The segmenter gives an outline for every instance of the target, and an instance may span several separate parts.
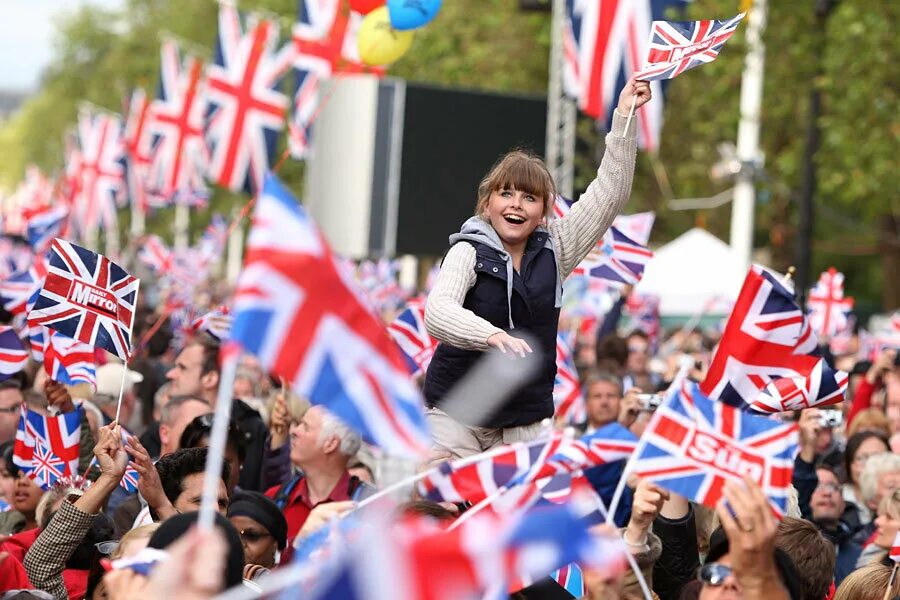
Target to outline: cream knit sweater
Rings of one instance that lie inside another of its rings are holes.
[[[631,192],[636,154],[635,119],[624,137],[626,119],[616,111],[613,118],[612,130],[606,137],[606,150],[595,179],[565,217],[551,220],[547,228],[555,248],[557,265],[561,277],[565,279],[599,241],[624,206]],[[454,347],[469,350],[487,350],[487,338],[502,330],[462,306],[468,292],[476,282],[475,264],[477,252],[470,243],[457,243],[446,253],[435,285],[427,299],[425,317],[427,330],[435,338]]]

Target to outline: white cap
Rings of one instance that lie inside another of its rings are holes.
[[[118,399],[120,387],[122,384],[122,371],[125,367],[122,363],[110,362],[98,368],[96,372],[96,379],[97,383],[95,395],[103,395]],[[134,385],[144,380],[143,375],[127,368],[124,382],[125,390],[129,389]]]

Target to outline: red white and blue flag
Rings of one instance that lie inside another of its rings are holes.
[[[742,13],[726,21],[708,20],[687,22],[667,21],[654,21],[652,25],[650,44],[645,64],[635,76],[638,80],[651,81],[674,78],[686,70],[711,62],[716,58],[727,40],[733,35],[746,13]]]
[[[33,264],[26,269],[15,273],[0,283],[0,300],[4,309],[13,315],[24,314],[29,310],[29,302],[42,287],[47,273],[47,267],[43,257],[39,255],[35,255]]]
[[[892,543],[889,553],[890,558],[896,563],[900,561],[900,531],[898,531]]]
[[[626,460],[634,453],[638,445],[638,440],[628,429],[617,423],[613,422],[579,438],[568,440],[561,444],[545,462],[542,467],[529,475],[535,480],[568,473],[575,474],[590,468]]]
[[[80,406],[74,411],[53,416],[44,415],[28,410],[23,404],[15,440],[13,462],[39,485],[46,490],[60,478],[78,475],[78,470],[81,419],[84,411]]]
[[[850,324],[848,318],[854,306],[854,298],[844,296],[844,275],[832,267],[820,275],[819,280],[809,293],[807,304],[809,311],[809,318],[813,329],[818,336],[825,338],[830,338],[846,330]]]
[[[568,424],[580,424],[587,420],[585,402],[571,350],[562,337],[558,335],[556,347],[556,361],[557,371],[554,383],[553,398],[555,407],[554,416],[556,420]]]
[[[253,226],[249,235],[244,269],[239,277],[235,294],[232,340],[257,356],[266,369],[290,381],[295,392],[329,409],[366,439],[391,453],[420,456],[430,445],[420,393],[409,377],[400,353],[377,318],[368,311],[342,275],[326,241],[306,212],[277,179],[270,174],[256,203]]]
[[[758,483],[768,498],[773,512],[780,517],[785,514],[797,447],[798,426],[752,414],[704,396],[695,382],[684,380],[671,391],[651,419],[641,438],[638,449],[626,470],[656,483],[697,503],[713,508],[722,497],[725,484],[730,481],[740,483],[745,475]]]
[[[209,106],[206,131],[206,137],[211,153],[207,176],[213,182],[232,191],[245,190],[253,192],[260,190],[274,151],[277,133],[283,129],[289,100],[278,88],[282,77],[292,65],[294,49],[290,43],[278,51],[278,25],[273,21],[252,17],[245,32],[237,7],[223,1],[219,6],[218,31],[214,63],[206,67],[207,83],[205,93]]]
[[[101,222],[107,230],[114,230],[117,224],[117,205],[126,199],[126,187],[124,161],[125,149],[121,134],[122,126],[120,117],[110,114],[91,114],[83,111],[78,118],[78,139],[80,151],[77,155],[79,160],[72,167],[78,170],[75,176],[77,183],[73,200],[72,213],[82,233],[95,230]]]
[[[680,0],[566,0],[566,17],[563,34],[564,67],[563,74],[566,94],[577,100],[579,108],[587,115],[610,124],[619,93],[633,72],[640,68],[648,50],[651,25],[654,19],[663,19],[669,7],[684,7],[687,3]],[[649,151],[658,150],[663,113],[663,103],[657,100],[636,112],[639,146]],[[651,82],[651,90],[655,99],[662,99],[664,90],[660,83]]]
[[[173,268],[173,255],[171,251],[160,237],[156,235],[149,235],[144,238],[143,242],[138,250],[137,258],[157,275],[162,276],[169,274]]]
[[[17,333],[12,327],[6,326],[0,326],[0,382],[21,371],[27,363],[29,355]]]
[[[124,360],[129,358],[131,329],[137,298],[139,281],[106,257],[57,238],[52,244],[47,277],[28,318],[29,326],[42,325],[84,343],[107,350]]]
[[[93,347],[56,332],[49,332],[45,331],[46,344],[43,351],[44,369],[50,379],[66,385],[75,385],[81,383],[87,383],[96,388],[96,357]]]
[[[733,406],[749,408],[762,412],[777,412],[839,402],[847,381],[846,373],[833,370],[820,355],[817,340],[804,314],[797,305],[793,293],[771,272],[755,264],[749,270],[701,389],[705,395],[725,402]],[[761,394],[764,389],[780,378],[811,379],[807,384],[791,389],[787,382],[781,382],[781,392],[770,387]],[[798,393],[808,389],[808,394]]]
[[[203,63],[199,58],[191,56],[182,60],[177,43],[172,40],[164,40],[161,45],[160,81],[158,97],[151,102],[154,118],[150,128],[158,141],[148,178],[154,193],[151,200],[163,206],[174,203],[192,206],[203,205],[208,198],[209,193],[203,178],[209,161],[209,151],[204,135],[204,123],[206,111],[205,83],[203,79]]]
[[[145,91],[138,87],[132,93],[123,136],[123,140],[127,154],[127,183],[131,202],[141,214],[147,214],[151,204],[149,188],[149,170],[154,159],[155,147],[152,129],[155,116],[152,103],[148,99]]]
[[[35,212],[31,213],[27,221],[26,230],[27,238],[34,252],[41,255],[48,250],[53,239],[57,237],[63,237],[67,226],[68,210],[65,206],[60,204],[52,206],[48,205]]]
[[[601,241],[573,271],[573,275],[584,275],[609,281],[616,287],[637,283],[642,277],[645,266],[653,256],[652,251],[628,238],[614,227],[610,227],[604,235]]]
[[[425,324],[425,298],[419,298],[410,301],[405,309],[388,326],[388,331],[402,353],[411,375],[415,376],[426,372],[432,358],[438,342],[428,333]]]
[[[233,322],[233,318],[227,306],[220,306],[220,307],[201,316],[195,320],[191,325],[191,329],[193,333],[206,333],[222,341],[228,340]]]

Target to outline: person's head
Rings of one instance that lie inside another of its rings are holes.
[[[231,420],[229,424],[224,455],[231,467],[229,496],[237,482],[246,456],[247,446],[247,439],[238,422]],[[213,421],[213,414],[209,413],[194,418],[186,427],[181,435],[179,448],[191,448],[196,447],[205,448],[209,447],[209,438],[211,433]]]
[[[887,439],[875,432],[859,432],[849,438],[846,445],[844,456],[844,464],[847,480],[851,485],[858,486],[863,469],[867,460],[870,456],[884,452],[889,449]]]
[[[128,558],[135,555],[148,545],[150,539],[153,534],[159,527],[160,523],[150,523],[152,524],[143,525],[130,530],[124,534],[115,549],[110,555],[110,559],[114,560],[122,558]]]
[[[242,399],[251,398],[260,398],[262,395],[262,388],[259,374],[256,370],[245,367],[239,367],[236,372],[233,387],[233,397]]]
[[[210,404],[202,397],[190,395],[186,396],[174,396],[161,411],[159,430],[162,456],[173,452],[178,449],[181,436],[188,424],[198,416],[209,413],[211,408]]]
[[[239,534],[231,523],[223,515],[218,514],[214,516],[214,525],[226,539],[227,554],[225,560],[224,589],[240,585],[243,580],[244,554]],[[150,538],[148,547],[164,550],[177,541],[194,527],[198,523],[199,512],[189,512],[188,513],[176,515],[163,522]]]
[[[712,535],[710,541],[710,548],[706,561],[699,571],[699,577],[703,584],[699,596],[699,600],[741,600],[743,596],[741,586],[732,570],[732,565],[729,549],[729,540],[722,529],[717,529]],[[786,590],[791,600],[799,600],[803,598],[797,570],[789,556],[777,546],[774,551],[774,560],[779,580]]]
[[[15,439],[23,398],[21,383],[18,378],[10,378],[0,382],[0,443],[12,441]]]
[[[312,406],[303,416],[299,423],[290,427],[291,444],[290,455],[291,461],[305,471],[320,469],[325,470],[346,470],[349,461],[360,450],[361,440],[358,434],[322,406]]]
[[[803,519],[786,517],[779,523],[774,544],[790,557],[798,573],[802,600],[824,600],[833,581],[836,557],[834,545],[825,538],[815,525]]]
[[[630,374],[643,374],[647,372],[651,352],[649,338],[646,333],[639,330],[634,330],[628,335],[627,340],[628,355],[625,367]]]
[[[167,381],[158,388],[154,394],[153,399],[154,404],[153,411],[153,420],[158,421],[160,420],[162,410],[168,403],[171,397],[171,391],[172,383]]]
[[[879,501],[875,525],[877,526],[874,542],[877,545],[884,548],[890,548],[900,527],[900,490],[894,490]]]
[[[862,500],[871,510],[876,510],[881,500],[895,490],[900,489],[900,456],[889,452],[884,452],[869,457],[866,461],[865,466],[860,477],[859,483]]]
[[[598,342],[596,353],[597,368],[603,370],[618,374],[623,374],[629,355],[627,341],[615,334],[611,334],[606,336]]]
[[[66,567],[70,569],[87,570],[95,563],[105,556],[96,545],[114,540],[115,534],[115,525],[110,517],[102,512],[94,516],[89,530],[83,539],[76,548],[66,563]]]
[[[875,563],[858,569],[850,573],[841,583],[837,589],[833,600],[883,600],[891,578],[892,568],[883,564]],[[893,599],[900,595],[900,577],[897,577],[886,597]]]
[[[116,414],[120,387],[123,382],[123,370],[125,375],[119,419],[119,423],[129,423],[137,401],[133,386],[143,381],[143,375],[135,371],[125,368],[123,364],[115,362],[111,362],[96,368],[96,389],[92,400],[109,418],[114,418]]]
[[[12,460],[14,448],[14,442],[7,442],[0,445],[0,499],[5,500],[8,504],[12,504],[18,469],[15,465]]]
[[[177,450],[170,454],[163,456],[155,465],[159,475],[163,491],[176,510],[183,513],[200,509],[204,474],[207,452],[207,448],[187,448]],[[231,468],[227,461],[223,461],[218,496],[218,511],[224,515],[228,502],[227,492]]]
[[[829,466],[823,464],[816,467],[816,472],[818,479],[818,484],[811,497],[810,503],[813,520],[827,526],[833,526],[839,521],[845,509],[845,502],[842,496],[840,482],[833,469]]]
[[[219,345],[218,341],[208,336],[199,336],[187,344],[177,356],[174,367],[165,374],[172,384],[171,394],[176,395],[195,395],[206,399],[213,406],[215,402],[219,381],[219,367],[218,363]]]
[[[56,513],[63,502],[71,496],[82,496],[85,490],[64,483],[65,480],[60,480],[42,495],[35,511],[35,516],[38,527],[42,529],[46,528],[52,518]]]
[[[585,392],[585,402],[588,424],[594,427],[599,427],[617,420],[623,393],[623,387],[621,379],[617,376],[606,372],[594,371],[588,373],[583,379],[582,388]]]
[[[849,426],[847,432],[849,438],[859,432],[874,432],[886,438],[890,436],[891,430],[889,420],[882,411],[876,408],[869,408],[861,411],[857,414]]]
[[[244,551],[245,564],[256,564],[270,569],[274,567],[276,550],[284,550],[287,538],[287,522],[282,512],[273,501],[261,493],[252,491],[240,491],[234,495],[228,509],[227,516],[235,528],[239,532]]]
[[[21,470],[17,474],[12,503],[13,508],[24,515],[28,521],[34,521],[36,524],[36,515],[37,507],[44,492],[41,487],[37,484]]]
[[[528,152],[517,150],[505,154],[481,181],[478,188],[478,198],[475,215],[490,223],[503,243],[514,244],[525,242],[538,225],[551,214],[556,194],[556,188],[550,173],[540,158]]]
[[[425,500],[415,500],[404,503],[398,507],[399,512],[404,515],[421,515],[433,518],[439,521],[453,521],[459,516],[459,512],[454,512],[441,504],[433,501]]]

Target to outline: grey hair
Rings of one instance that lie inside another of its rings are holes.
[[[55,505],[66,499],[69,495],[74,494],[79,496],[83,495],[84,491],[78,488],[71,486],[54,486],[43,494],[36,508],[35,513],[36,521],[41,529],[46,529],[51,519],[58,509]]]
[[[599,382],[604,382],[612,384],[617,388],[619,397],[624,396],[624,388],[622,379],[615,374],[605,371],[595,369],[591,369],[585,374],[581,382],[582,390],[586,391],[592,385]]]
[[[183,404],[193,401],[201,403],[209,406],[209,402],[201,397],[193,395],[179,395],[171,398],[169,402],[160,411],[160,424],[172,425],[177,418],[177,414],[180,410]]]
[[[171,381],[167,381],[158,388],[154,394],[153,399],[154,406],[160,407],[164,397],[169,395],[172,387]]]
[[[361,446],[361,439],[358,433],[345,424],[343,421],[326,409],[322,408],[322,423],[319,438],[320,446],[328,438],[335,435],[339,440],[339,452],[345,456],[351,457],[357,454]]]
[[[890,452],[886,452],[872,455],[866,460],[864,468],[860,477],[859,485],[863,502],[867,504],[874,499],[877,493],[877,486],[879,477],[883,474],[891,472],[900,472],[900,456]]]

